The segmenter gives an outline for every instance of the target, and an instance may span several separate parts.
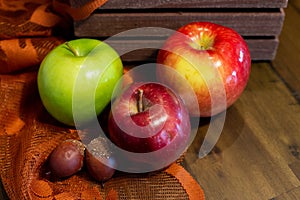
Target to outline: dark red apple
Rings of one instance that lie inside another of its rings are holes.
[[[181,95],[189,109],[190,113],[195,116],[211,116],[219,113],[225,110],[237,100],[242,93],[248,81],[250,72],[251,64],[250,54],[246,43],[239,33],[228,27],[208,22],[192,22],[180,28],[166,40],[157,57],[157,76],[160,81],[168,85]],[[172,70],[165,70],[172,69],[184,78],[185,82],[189,83],[198,99],[198,106],[190,102],[190,95],[185,95],[186,89],[176,76],[172,75]]]
[[[155,159],[155,162],[162,162],[172,157],[174,161],[185,151],[189,143],[191,127],[188,111],[181,98],[177,95],[169,88],[159,83],[149,82],[138,82],[131,85],[121,93],[113,103],[111,112],[108,121],[109,136],[112,142],[125,151],[137,153],[144,153],[159,152],[150,159]],[[130,160],[134,160],[139,163],[138,155],[129,153]],[[142,154],[146,156],[140,161],[149,164],[153,163],[146,158],[149,154]]]

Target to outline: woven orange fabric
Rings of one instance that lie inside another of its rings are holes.
[[[106,2],[106,0],[83,1],[81,7],[72,7],[68,0],[30,0],[20,1],[2,0],[0,4],[0,74],[14,73],[30,69],[35,66],[38,66],[47,53],[56,46],[69,38],[67,37],[61,37],[70,35],[72,30],[72,20],[79,20],[87,17],[97,8]]]
[[[200,200],[204,199],[204,193],[200,186],[180,164],[182,158],[165,170],[146,174],[134,174],[118,173],[103,185],[91,179],[88,173],[84,170],[67,179],[61,180],[53,180],[47,176],[46,169],[46,161],[52,150],[62,141],[70,138],[79,139],[77,130],[65,127],[55,121],[45,110],[39,98],[36,83],[36,72],[30,72],[17,75],[0,75],[0,120],[0,175],[5,189],[11,200],[28,199],[97,199],[101,200],[138,199],[153,199]]]
[[[96,0],[92,1],[82,0],[77,1],[75,6],[74,1],[58,0],[27,0],[21,1],[1,0],[0,5],[0,177],[6,192],[11,200],[28,199],[40,200],[79,199],[94,200],[149,199],[204,200],[204,193],[200,186],[180,164],[180,159],[168,168],[162,171],[143,174],[128,174],[120,172],[116,173],[113,178],[109,180],[103,185],[91,178],[85,169],[66,179],[54,180],[47,175],[47,160],[51,152],[61,141],[72,138],[79,139],[77,130],[63,126],[54,120],[43,107],[38,94],[36,81],[37,71],[40,63],[47,53],[56,46],[66,41],[72,33],[72,20],[80,20],[86,18],[97,8],[106,2],[105,0]]]

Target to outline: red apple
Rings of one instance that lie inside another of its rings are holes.
[[[108,121],[109,136],[112,142],[117,146],[127,152],[125,155],[132,161],[133,159],[137,163],[142,162],[154,166],[145,170],[152,171],[165,167],[175,161],[186,149],[190,141],[191,126],[188,111],[180,97],[174,93],[171,89],[159,83],[151,82],[135,82],[122,92],[113,103],[111,112]],[[128,161],[124,159],[121,165],[125,166]],[[145,169],[136,169],[134,170],[144,172]]]
[[[250,72],[251,64],[250,54],[246,43],[239,33],[230,28],[216,24],[207,22],[193,22],[180,28],[166,40],[157,57],[157,76],[160,81],[168,85],[181,95],[188,107],[190,114],[203,117],[212,116],[225,110],[235,102],[242,93],[248,81]],[[198,106],[190,102],[190,95],[185,95],[186,88],[182,86],[182,82],[177,80],[179,76],[175,76],[173,71],[166,68],[171,69],[183,77],[185,81],[189,83],[198,99]]]

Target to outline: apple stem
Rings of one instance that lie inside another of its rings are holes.
[[[138,92],[138,96],[139,94],[138,99],[138,112],[142,112],[143,110],[143,90],[139,89]]]
[[[206,48],[202,45],[200,45],[199,50],[206,50]]]
[[[76,49],[72,47],[69,42],[65,42],[65,44],[69,49],[75,56],[79,56],[78,52],[75,50]]]

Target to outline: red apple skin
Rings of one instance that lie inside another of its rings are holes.
[[[115,101],[112,106],[112,110],[116,109],[110,113],[108,124],[109,134],[111,141],[124,150],[137,153],[146,153],[155,151],[167,146],[172,143],[173,149],[169,149],[167,154],[161,155],[161,157],[176,153],[177,149],[176,148],[183,144],[187,144],[190,136],[191,128],[189,114],[180,97],[176,96],[170,89],[161,84],[147,82],[149,83],[134,83],[127,88]],[[138,105],[139,93],[142,89],[143,93],[144,104],[147,108],[139,112],[137,106]]]
[[[189,104],[189,100],[186,95],[182,97],[189,108],[190,114],[194,116],[208,117],[220,113],[230,106],[239,98],[246,86],[249,78],[251,67],[251,60],[249,50],[247,45],[243,38],[234,30],[224,26],[208,22],[192,22],[180,28],[166,40],[157,57],[157,63],[171,68],[175,70],[184,77],[189,83],[193,89],[198,100],[199,106],[197,110],[194,105]],[[175,81],[166,73],[162,70],[157,70],[158,79],[166,84],[171,86],[174,90],[180,94],[180,84],[174,85]],[[213,105],[216,110],[212,111],[212,96],[215,102],[221,101],[220,91],[225,89],[226,98],[226,107]],[[212,73],[206,71],[209,67],[217,69],[218,74],[213,76]],[[217,76],[221,77],[223,84],[223,89],[215,83],[218,78]],[[215,88],[210,91],[207,86],[209,84]]]

